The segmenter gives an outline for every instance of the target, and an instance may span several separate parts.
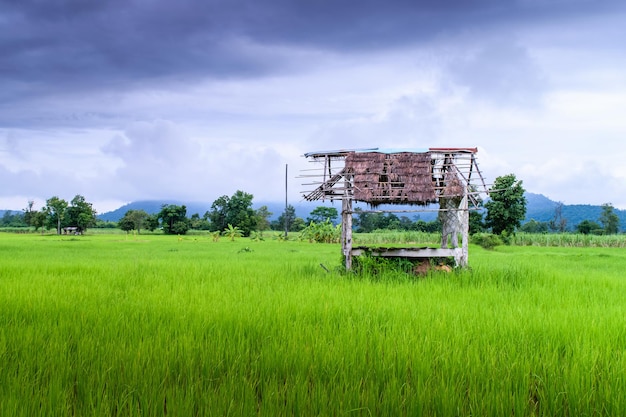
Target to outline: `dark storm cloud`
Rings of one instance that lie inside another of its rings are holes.
[[[4,35],[0,44],[3,57],[2,71],[5,78],[31,83],[35,89],[45,81],[73,84],[96,81],[110,85],[135,79],[156,78],[173,74],[206,73],[218,75],[246,73],[252,66],[258,71],[264,64],[254,62],[254,57],[242,57],[234,51],[229,50],[228,37],[233,28],[221,27],[224,22],[232,21],[216,3],[204,3],[176,2],[176,7],[168,7],[170,2],[152,3],[101,2],[107,6],[79,7],[83,2],[48,2],[17,2],[12,7],[2,6],[2,26]]]
[[[241,0],[183,0],[177,1],[121,0],[101,1],[67,0],[62,1],[14,0],[0,4],[0,47],[3,98],[11,94],[22,96],[66,89],[77,90],[119,87],[165,79],[175,80],[197,77],[250,77],[284,69],[289,62],[242,47],[241,41],[268,46],[276,45],[333,50],[346,53],[423,42],[471,28],[481,29],[493,25],[506,25],[520,21],[596,11],[610,3],[597,1],[553,2],[519,2],[496,0],[469,1],[465,0],[410,0],[362,1],[278,0],[265,1]]]

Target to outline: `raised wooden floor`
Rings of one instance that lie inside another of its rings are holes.
[[[462,248],[448,249],[425,247],[371,247],[362,246],[358,247],[353,247],[351,251],[352,256],[359,256],[367,254],[374,257],[388,257],[411,258],[443,258],[454,257],[456,265],[459,265],[462,254]]]

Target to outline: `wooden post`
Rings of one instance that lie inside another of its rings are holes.
[[[462,253],[459,264],[458,266],[465,267],[468,265],[468,256],[469,252],[468,248],[469,240],[469,206],[468,201],[469,197],[468,192],[468,188],[467,184],[463,184],[463,189],[464,195],[459,208],[460,208],[459,217],[461,229],[462,237]]]
[[[288,204],[288,164],[286,164],[285,167],[285,205],[284,226],[284,237],[286,241],[288,237],[289,223],[290,220],[287,214]]]
[[[352,192],[351,175],[345,175],[344,180],[345,188],[342,200],[342,232],[341,239],[342,251],[345,257],[345,262],[346,270],[350,270],[352,265]]]
[[[345,262],[346,270],[350,270],[352,263],[352,201],[351,196],[345,196],[342,200],[342,232],[341,239],[342,251],[345,257]]]

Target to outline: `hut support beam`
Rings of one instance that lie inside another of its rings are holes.
[[[341,241],[342,249],[345,259],[345,264],[346,270],[350,270],[352,266],[352,224],[353,220],[352,213],[352,195],[351,176],[346,174],[345,179],[345,188],[342,203],[342,209],[341,213],[342,219],[342,228]]]
[[[461,202],[460,210],[459,214],[460,220],[460,225],[462,236],[461,249],[462,247],[461,255],[460,259],[455,259],[457,266],[462,267],[466,267],[468,264],[468,258],[469,252],[468,248],[469,244],[469,206],[468,202],[469,198],[467,185],[465,184],[463,188],[464,192],[464,196]]]
[[[342,250],[345,257],[345,264],[346,270],[350,270],[352,265],[352,199],[348,198],[342,199],[342,233],[341,238]]]

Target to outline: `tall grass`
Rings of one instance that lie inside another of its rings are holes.
[[[567,233],[536,234],[519,232],[508,237],[508,244],[515,246],[574,247],[591,247],[626,248],[626,234],[606,235],[591,235]],[[395,244],[428,245],[438,245],[441,241],[441,233],[428,233],[412,231],[396,231],[383,230],[370,233],[354,233],[354,245],[364,244],[362,245]]]
[[[371,279],[338,272],[339,245],[245,240],[212,242],[211,238],[152,236],[125,239],[118,236],[89,236],[72,238],[1,235],[0,242],[0,410],[1,416],[70,415],[152,416],[157,415],[412,415],[619,415],[626,407],[626,338],[623,272],[626,256],[618,249],[506,247],[488,251],[472,247],[471,269],[455,274],[434,273],[423,279],[390,275]]]
[[[362,245],[397,244],[428,245],[436,245],[441,243],[441,233],[430,233],[414,231],[377,230],[377,231],[370,233],[353,233],[353,239],[354,245]]]
[[[605,247],[622,248],[626,247],[626,235],[622,234],[608,235],[599,235],[579,234],[567,233],[545,234],[518,233],[510,237],[510,244],[521,246],[550,246],[573,247]]]

